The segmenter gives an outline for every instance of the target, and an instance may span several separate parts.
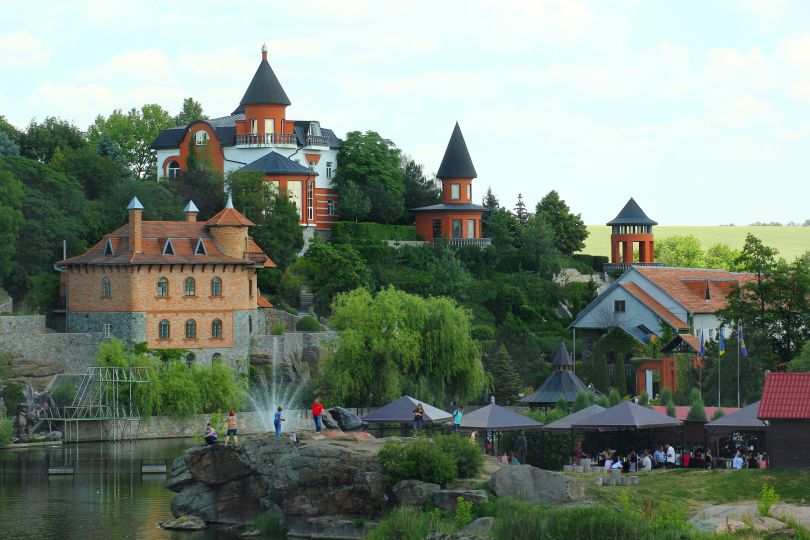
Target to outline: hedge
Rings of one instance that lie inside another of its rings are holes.
[[[361,244],[376,243],[389,240],[414,241],[422,239],[416,232],[415,226],[382,224],[369,222],[338,222],[332,225],[332,241],[336,243]]]
[[[575,254],[571,256],[574,260],[590,267],[594,272],[603,272],[603,264],[607,264],[609,262],[609,258],[607,256],[603,256],[583,254]]]

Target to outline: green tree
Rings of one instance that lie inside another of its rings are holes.
[[[20,149],[20,155],[42,162],[50,161],[56,149],[77,149],[83,147],[86,143],[84,136],[80,130],[68,121],[53,117],[48,117],[41,123],[32,120],[26,130],[25,134],[19,143]]]
[[[723,417],[725,414],[722,408],[716,408],[711,418],[711,421],[713,421]]]
[[[528,221],[530,216],[523,201],[522,195],[523,194],[519,193],[516,205],[514,209],[514,214],[517,219],[518,223],[525,226]]]
[[[134,108],[125,113],[120,109],[116,109],[106,118],[99,115],[88,129],[88,139],[94,145],[102,135],[106,134],[122,148],[128,168],[140,179],[155,179],[157,175],[156,152],[151,146],[160,131],[174,126],[174,118],[158,104],[147,104],[138,109]]]
[[[625,395],[627,392],[627,384],[625,368],[625,361],[623,355],[618,355],[611,378],[611,384],[621,395]]]
[[[371,209],[371,201],[354,181],[348,181],[344,183],[340,192],[339,213],[342,219],[356,222],[364,219],[368,216]]]
[[[424,173],[423,166],[417,163],[411,158],[406,156],[402,158],[402,167],[404,175],[404,208],[406,211],[403,215],[402,223],[413,224],[413,217],[407,211],[411,209],[430,205],[437,204],[441,201],[441,190],[436,184],[436,180],[428,180]]]
[[[167,183],[169,189],[179,201],[193,201],[199,210],[198,220],[207,220],[221,210],[224,206],[225,199],[223,174],[212,167],[205,166],[201,167],[188,167],[186,171],[182,171]]]
[[[482,220],[482,237],[490,237],[489,228],[489,223],[491,219],[500,206],[499,201],[492,191],[488,186],[487,191],[482,200],[482,205],[487,210],[483,213]]]
[[[516,401],[522,386],[520,378],[518,375],[510,354],[505,346],[501,344],[498,349],[493,362],[489,369],[492,381],[492,390],[497,403],[501,405],[510,405]]]
[[[802,347],[800,354],[788,363],[788,370],[794,372],[810,372],[810,341],[806,341]]]
[[[662,263],[667,266],[701,268],[706,266],[705,254],[701,243],[699,239],[693,235],[687,235],[683,236],[671,236],[655,242],[655,257],[657,261]]]
[[[365,262],[359,254],[352,246],[345,244],[334,244],[315,241],[310,245],[305,254],[295,262],[295,271],[303,276],[316,296],[318,309],[322,313],[327,313],[334,296],[338,293],[351,291],[360,287],[365,287],[369,285],[370,272]]]
[[[109,157],[100,154],[92,147],[86,146],[78,149],[66,149],[62,154],[60,170],[67,175],[77,179],[82,184],[85,195],[89,199],[99,199],[104,195],[125,177],[125,172],[115,160]]]
[[[621,395],[616,388],[612,388],[608,395],[608,404],[612,407],[621,403],[622,399]]]
[[[610,386],[609,373],[605,356],[600,354],[598,355],[593,355],[588,364],[588,377],[595,388],[601,392],[607,392]]]
[[[584,248],[584,242],[588,235],[587,227],[582,220],[580,214],[573,214],[566,203],[561,199],[556,191],[552,190],[537,204],[535,217],[545,224],[553,234],[555,248],[562,253],[568,255],[580,251]]]
[[[689,421],[693,421],[706,422],[707,420],[704,404],[700,391],[696,388],[692,388],[690,400],[690,408],[686,418]]]
[[[183,99],[181,111],[174,118],[174,124],[178,126],[186,125],[195,120],[206,120],[209,118],[204,114],[202,105],[190,97]]]
[[[348,133],[339,150],[337,159],[338,163],[334,183],[342,205],[358,198],[351,187],[352,183],[368,198],[371,207],[366,216],[360,214],[361,206],[355,205],[351,212],[344,205],[340,215],[351,219],[362,219],[368,216],[375,221],[383,223],[395,223],[401,218],[404,207],[403,195],[405,191],[405,174],[401,166],[401,153],[391,140],[385,139],[375,132],[371,131],[364,132],[354,131]]]
[[[12,262],[17,249],[17,242],[21,228],[24,222],[22,210],[23,192],[22,184],[8,171],[0,170],[0,284],[5,277],[5,274],[10,271]]]
[[[672,418],[676,418],[677,414],[675,406],[672,400],[671,400],[666,403],[666,414]]]
[[[336,295],[331,325],[341,333],[334,355],[323,358],[319,367],[319,392],[331,402],[354,406],[379,406],[406,394],[430,403],[447,403],[450,397],[465,401],[479,397],[484,387],[484,374],[478,344],[470,335],[470,314],[448,298],[423,298],[390,288],[373,295],[363,288]]]
[[[733,271],[738,267],[736,262],[740,255],[740,252],[725,244],[719,243],[715,243],[706,250],[705,257],[705,261],[706,267],[722,269]]]
[[[18,156],[20,152],[19,149],[19,145],[6,133],[0,130],[0,157],[5,156]]]
[[[572,412],[577,412],[586,408],[593,404],[594,400],[594,395],[590,392],[581,391],[577,393],[576,398],[572,407]]]

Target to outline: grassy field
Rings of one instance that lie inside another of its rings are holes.
[[[747,234],[751,233],[759,238],[767,245],[778,249],[780,255],[790,261],[810,249],[810,227],[798,227],[776,226],[772,227],[716,226],[657,226],[653,229],[656,239],[662,239],[671,236],[692,234],[701,240],[705,249],[715,243],[723,243],[739,250],[743,245]],[[589,234],[583,254],[610,256],[610,227],[588,225]]]

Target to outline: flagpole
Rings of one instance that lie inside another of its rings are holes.
[[[738,325],[737,338],[738,342],[737,355],[737,408],[740,408],[740,356],[741,342],[740,323],[738,319]]]
[[[718,351],[718,403],[718,408],[722,407],[721,406],[721,380],[720,376],[721,362],[721,355],[719,349]],[[722,331],[722,328],[719,330]]]

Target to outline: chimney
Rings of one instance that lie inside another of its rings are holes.
[[[133,197],[133,198],[127,207],[129,218],[129,240],[130,250],[134,253],[140,253],[143,251],[142,246],[142,215],[143,207],[137,197]]]
[[[262,61],[267,61],[267,54],[268,48],[267,50],[266,42],[262,47],[261,49]]]
[[[185,215],[185,221],[190,223],[194,223],[197,219],[197,215],[199,211],[193,201],[189,200],[183,211]]]

